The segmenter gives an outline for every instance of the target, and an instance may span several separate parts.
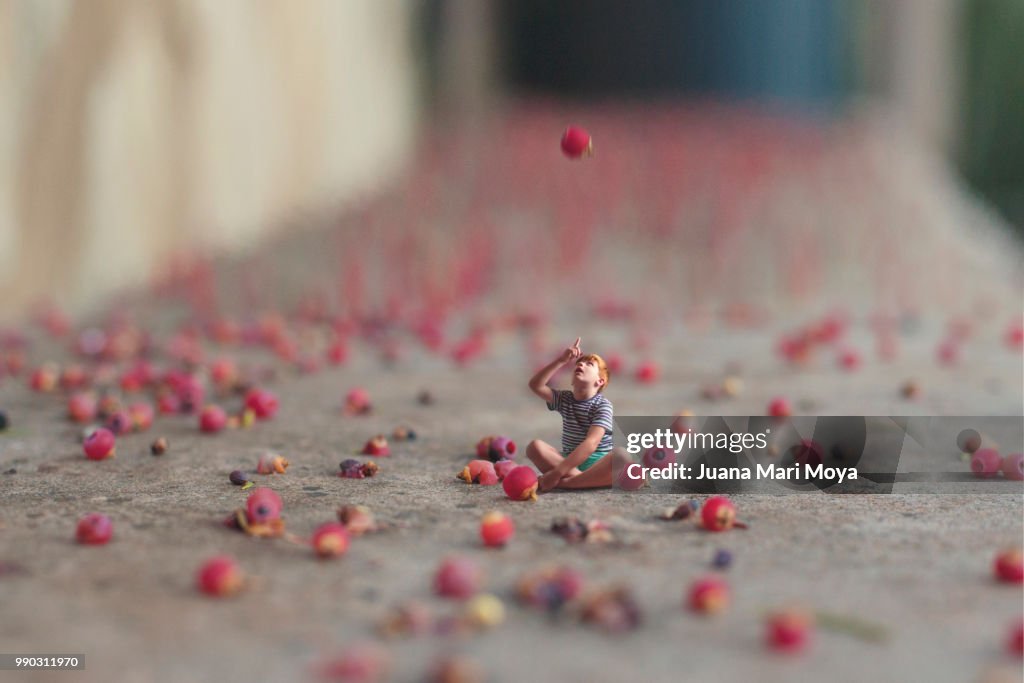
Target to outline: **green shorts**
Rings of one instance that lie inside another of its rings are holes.
[[[585,471],[598,462],[601,458],[610,453],[610,450],[599,451],[596,451],[577,467],[581,472]],[[563,452],[563,457],[567,457],[569,454]]]

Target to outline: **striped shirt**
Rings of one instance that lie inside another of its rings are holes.
[[[585,439],[591,426],[601,426],[606,430],[596,450],[605,452],[613,447],[612,431],[613,427],[613,405],[601,392],[588,399],[581,401],[575,400],[572,390],[553,390],[553,400],[547,403],[549,410],[559,412],[563,419],[562,440],[563,454],[569,454]]]

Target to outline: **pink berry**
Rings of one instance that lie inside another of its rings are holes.
[[[527,466],[518,466],[510,471],[505,477],[503,483],[503,488],[507,496],[513,500],[536,500],[538,480],[537,476],[533,469]]]
[[[69,398],[68,403],[68,416],[74,421],[80,423],[90,422],[96,418],[98,410],[98,406],[95,396],[90,393],[76,393]]]
[[[76,539],[78,543],[92,545],[100,545],[105,544],[111,539],[113,530],[112,523],[108,516],[98,513],[91,513],[82,517],[79,521],[76,530]]]
[[[999,471],[1002,464],[1002,459],[996,449],[986,448],[977,450],[971,457],[971,468],[975,475],[980,478],[991,478],[996,476]]]
[[[796,652],[804,648],[809,642],[813,623],[810,616],[802,612],[794,610],[784,610],[770,615],[767,620],[766,640],[769,646],[776,650],[786,652]]]
[[[109,416],[105,423],[105,427],[118,436],[130,433],[133,431],[134,426],[132,418],[127,410],[118,410]]]
[[[515,442],[510,438],[502,436],[496,436],[490,441],[488,456],[492,461],[496,461],[502,458],[510,459],[514,457],[517,449]]]
[[[500,512],[493,511],[484,515],[481,522],[480,529],[480,536],[485,546],[492,547],[502,547],[514,536],[514,524],[511,518]]]
[[[283,506],[281,499],[277,493],[271,489],[263,487],[255,489],[248,497],[246,503],[247,518],[250,523],[263,523],[279,519]]]
[[[705,501],[701,511],[703,524],[706,529],[710,531],[717,532],[724,531],[732,528],[735,522],[735,508],[732,502],[727,498],[723,496],[714,496]]]
[[[261,420],[272,419],[277,412],[278,408],[278,399],[273,393],[267,390],[259,389],[252,389],[246,394],[245,401],[245,407],[253,411],[256,417]]]
[[[564,154],[570,158],[577,159],[583,156],[589,156],[593,154],[593,146],[591,137],[584,129],[574,126],[570,126],[566,128],[561,139],[561,148]]]
[[[313,536],[312,543],[314,550],[319,557],[324,558],[338,557],[344,554],[349,546],[349,533],[344,524],[336,522],[329,522],[318,527]]]
[[[959,344],[954,340],[950,339],[941,343],[937,350],[937,358],[940,364],[945,365],[954,365],[959,361],[960,353]]]
[[[348,357],[348,350],[347,345],[343,342],[339,341],[332,344],[328,349],[326,354],[328,362],[332,365],[340,365],[345,363]]]
[[[244,586],[244,575],[233,558],[226,556],[218,556],[209,560],[200,567],[196,579],[199,590],[208,595],[216,597],[223,597],[230,596],[238,592]]]
[[[846,371],[853,371],[858,369],[861,364],[861,356],[856,350],[848,349],[841,352],[838,359],[838,362],[841,368]]]
[[[1008,455],[1002,460],[1001,468],[1005,478],[1013,480],[1024,480],[1024,454],[1017,453]]]
[[[511,460],[500,460],[495,462],[493,466],[498,479],[503,481],[507,474],[517,466],[515,462]]]
[[[204,407],[200,415],[199,422],[200,431],[207,433],[216,433],[224,429],[227,424],[227,415],[223,408],[215,404]]]
[[[369,394],[365,389],[357,387],[349,391],[345,398],[344,405],[344,413],[350,415],[365,415],[370,413],[372,409],[372,405],[370,399]]]
[[[708,614],[720,612],[727,607],[729,600],[729,589],[725,581],[716,577],[707,577],[698,580],[692,584],[688,597],[688,604],[691,609],[697,612]]]
[[[154,411],[151,404],[143,402],[138,402],[129,406],[128,411],[133,426],[136,431],[144,431],[149,429],[152,425],[154,418]]]
[[[434,588],[438,595],[458,599],[466,599],[471,597],[479,591],[482,581],[482,572],[476,563],[467,558],[455,557],[444,560],[438,569],[434,581]]]
[[[676,460],[675,453],[671,450],[663,448],[649,448],[644,454],[642,462],[644,467],[652,469],[665,469],[670,467]]]
[[[114,434],[106,428],[98,428],[87,437],[83,443],[83,449],[87,458],[94,460],[102,460],[115,455],[116,440]]]
[[[993,569],[995,575],[998,580],[1008,583],[1020,583],[1024,582],[1024,558],[1020,549],[1013,549],[1004,551],[998,554],[994,560]]]

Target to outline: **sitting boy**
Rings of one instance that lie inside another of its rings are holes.
[[[563,351],[558,358],[540,370],[529,382],[530,389],[546,401],[549,410],[558,411],[563,419],[561,452],[542,440],[532,440],[527,447],[526,455],[541,471],[538,488],[542,493],[555,488],[585,488],[610,487],[612,483],[612,458],[608,456],[612,448],[613,405],[601,392],[607,386],[609,378],[607,366],[604,360],[596,354],[582,355],[579,337],[574,344]],[[554,390],[547,385],[551,378],[562,366],[575,360],[571,390]]]

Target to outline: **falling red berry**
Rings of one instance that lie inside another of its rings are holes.
[[[1005,478],[1012,480],[1024,480],[1024,454],[1020,453],[1008,455],[1004,458],[1001,465],[1001,469]]]
[[[1024,582],[1024,558],[1020,549],[1013,549],[1004,551],[998,554],[994,560],[993,569],[995,576],[999,581],[1009,583],[1020,583]]]
[[[564,154],[569,158],[576,159],[593,154],[593,146],[591,136],[583,129],[578,127],[570,126],[566,128],[561,140],[561,148]]]
[[[977,450],[971,457],[971,468],[975,475],[980,478],[991,478],[997,475],[1002,465],[1002,459],[996,449],[986,448]]]
[[[774,397],[769,403],[767,409],[768,415],[775,417],[788,417],[792,414],[792,410],[788,400],[782,397]]]

